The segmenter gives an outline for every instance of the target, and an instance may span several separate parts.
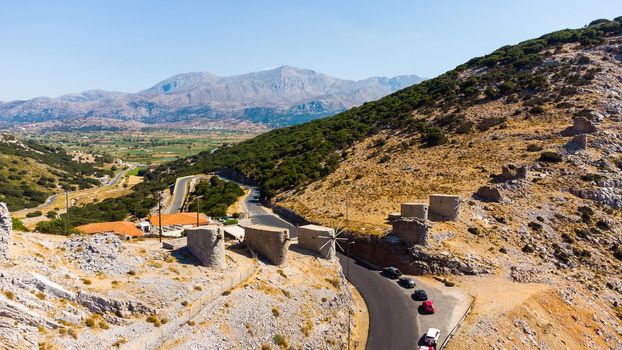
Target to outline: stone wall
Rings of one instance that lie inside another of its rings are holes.
[[[431,227],[425,220],[420,219],[413,217],[403,217],[392,221],[393,228],[392,233],[399,237],[401,239],[405,241],[420,245],[427,245],[427,240],[428,232]]]
[[[224,229],[219,225],[206,225],[193,228],[189,228],[185,230],[187,237],[187,246],[189,250],[201,263],[204,266],[212,268],[225,268],[225,248]]]
[[[401,203],[401,217],[414,217],[423,220],[427,220],[428,216],[428,204],[422,203]]]
[[[429,212],[433,219],[439,221],[448,220],[452,221],[458,219],[460,206],[461,201],[460,196],[456,195],[434,194],[429,196]]]
[[[249,248],[265,257],[274,265],[281,265],[285,263],[287,258],[287,254],[290,242],[289,237],[289,230],[277,227],[262,225],[249,225],[244,227],[245,231],[245,235],[244,242]]]
[[[332,237],[335,233],[334,229],[316,225],[307,225],[298,227],[298,245],[301,247],[318,253],[323,257],[330,260],[334,259],[336,254],[334,241],[330,242],[330,239],[321,237]]]
[[[8,209],[5,203],[0,202],[0,262],[10,259],[11,255],[12,239],[12,220]]]

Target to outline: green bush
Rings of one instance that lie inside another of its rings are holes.
[[[38,217],[42,215],[42,212],[37,210],[38,211],[34,211],[27,214],[26,215],[27,218],[31,218]]]
[[[12,229],[16,231],[29,232],[29,230],[23,223],[20,219],[13,217],[12,220]]]

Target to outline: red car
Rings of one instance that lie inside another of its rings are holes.
[[[427,300],[423,302],[421,306],[422,308],[422,312],[428,314],[433,314],[435,313],[435,309],[433,304],[431,300]]]

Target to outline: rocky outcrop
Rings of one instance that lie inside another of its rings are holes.
[[[501,202],[503,197],[501,193],[498,188],[499,187],[486,185],[479,188],[476,193],[476,197],[485,201],[494,202]]]
[[[497,182],[502,182],[520,179],[527,179],[529,167],[525,166],[517,166],[513,164],[509,164],[502,167],[502,173],[496,177]]]
[[[431,274],[445,274],[468,275],[475,275],[489,272],[487,268],[483,265],[473,261],[465,261],[448,252],[437,252],[429,251],[425,248],[420,246],[413,246],[408,249],[410,256],[413,260],[413,273],[418,275]]]
[[[101,314],[110,313],[114,314],[119,317],[128,317],[136,315],[152,314],[156,312],[156,310],[147,306],[140,302],[133,300],[122,300],[112,299],[89,293],[83,292],[79,292],[76,297],[76,302],[86,307],[93,313],[97,313]]]
[[[8,209],[5,203],[0,202],[0,262],[8,260],[11,256],[12,238],[12,220]]]
[[[587,149],[587,140],[588,142],[587,134],[583,133],[581,134],[576,135],[565,145],[565,149],[570,152],[582,151]]]

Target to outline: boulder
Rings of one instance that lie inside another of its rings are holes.
[[[512,164],[507,164],[509,165],[502,166],[502,174],[496,177],[498,181],[509,181],[517,179],[526,179],[528,175],[528,171],[529,169],[526,165],[522,166],[516,166]]]
[[[571,131],[575,133],[592,133],[597,131],[597,128],[595,124],[589,119],[583,116],[574,116],[573,119],[573,126],[571,127]]]
[[[8,260],[11,256],[12,238],[12,220],[8,209],[5,203],[0,202],[0,262]]]
[[[495,202],[501,202],[502,198],[502,195],[498,188],[494,186],[490,186],[486,185],[481,187],[477,190],[476,195],[480,198],[486,201]]]
[[[586,150],[587,148],[587,134],[583,133],[581,134],[575,135],[571,140],[566,146],[566,149],[571,150]]]

